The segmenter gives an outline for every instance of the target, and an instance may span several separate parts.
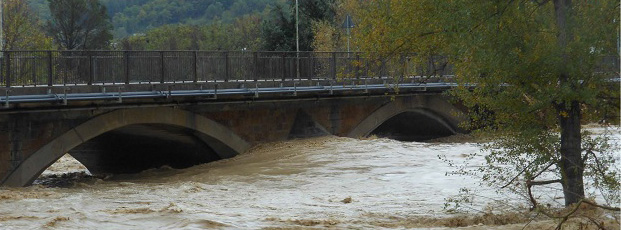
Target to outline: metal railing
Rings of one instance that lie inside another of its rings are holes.
[[[367,56],[363,53],[349,52],[259,52],[231,51],[4,51],[0,59],[0,87],[53,86],[82,85],[135,84],[145,84],[193,82],[262,81],[315,80],[324,80],[342,78],[376,78],[402,76],[424,76],[432,72],[441,75],[450,74],[451,68],[443,57],[434,57],[424,64],[414,62],[411,54],[385,59]]]
[[[370,56],[366,53],[350,52],[275,52],[267,51],[257,52],[235,51],[3,51],[0,57],[0,87],[21,87],[87,85],[148,84],[164,83],[250,81],[269,81],[357,79],[398,78],[423,78],[433,76],[452,75],[453,71],[446,58],[441,56],[427,57],[423,63],[418,62],[415,54],[404,54],[386,58]],[[594,72],[619,72],[619,58],[615,56],[603,57]]]

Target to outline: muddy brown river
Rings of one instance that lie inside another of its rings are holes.
[[[261,145],[244,154],[234,158],[183,169],[159,168],[132,175],[116,175],[102,179],[89,178],[71,179],[68,187],[53,187],[38,185],[25,188],[0,188],[0,229],[203,229],[207,228],[228,229],[361,229],[446,228],[441,224],[435,225],[432,220],[459,215],[444,210],[445,198],[457,194],[460,188],[465,187],[477,191],[476,202],[467,208],[474,213],[484,210],[513,211],[524,207],[526,200],[505,194],[498,194],[496,189],[482,186],[473,178],[444,175],[452,169],[437,156],[442,155],[458,162],[467,154],[480,150],[476,143],[428,143],[402,142],[386,139],[371,139],[365,140],[335,137],[314,138]],[[86,170],[72,158],[65,156],[47,170],[39,184],[45,184],[63,177],[63,173],[74,172],[69,175],[77,177]],[[563,194],[560,190],[552,189],[545,195],[552,199]],[[472,226],[476,229],[504,229],[509,226]],[[517,224],[513,228],[520,229],[525,224]]]

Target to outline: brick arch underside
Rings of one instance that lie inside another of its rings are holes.
[[[129,109],[117,110],[94,117],[61,135],[45,145],[27,158],[11,173],[7,177],[2,184],[8,186],[28,186],[47,168],[65,154],[77,147],[103,134],[132,125],[152,124],[183,128],[197,133],[204,142],[221,158],[228,158],[244,152],[250,147],[248,143],[226,127],[214,121],[197,114],[188,111],[177,109],[160,107],[156,108]]]
[[[450,134],[462,133],[466,132],[458,126],[460,122],[464,121],[466,118],[462,111],[442,98],[438,97],[436,98],[426,98],[422,100],[415,100],[410,103],[399,103],[391,102],[379,108],[372,113],[349,132],[348,136],[355,138],[364,137],[368,136],[381,126],[395,118],[403,117],[399,115],[413,114],[414,117],[423,118],[437,126],[436,129],[441,129]]]

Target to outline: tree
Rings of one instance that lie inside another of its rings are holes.
[[[289,5],[279,5],[270,13],[269,18],[262,23],[261,28],[265,45],[263,49],[277,51],[296,51],[296,31],[295,8],[295,1],[289,1]],[[335,7],[336,7],[335,0],[299,0],[299,42],[301,51],[312,51],[314,37],[312,27],[313,22],[320,21],[330,21],[334,20],[336,14]]]
[[[51,14],[51,18],[47,23],[47,31],[54,37],[56,42],[63,48],[69,50],[102,49],[107,48],[112,37],[111,31],[112,25],[108,16],[106,7],[100,4],[98,0],[47,0]]]
[[[41,32],[38,19],[37,17],[32,16],[33,14],[27,2],[19,0],[2,0],[4,14],[5,18],[3,24],[4,42],[2,50],[34,50],[49,49],[52,47],[51,39]]]
[[[228,24],[221,21],[216,21],[208,25],[201,26],[191,25],[169,25],[158,27],[148,31],[144,34],[137,34],[121,40],[121,48],[125,50],[240,50],[244,49],[249,50],[256,50],[261,46],[262,42],[259,36],[260,32],[259,28],[260,20],[258,16],[246,16],[237,19],[234,23]]]
[[[618,56],[616,44],[619,32],[619,2],[611,0],[591,1],[552,0],[532,1],[480,1],[387,0],[383,1],[358,1],[358,45],[364,50],[388,56],[404,52],[416,52],[421,61],[428,55],[447,55],[455,70],[455,80],[459,86],[453,92],[470,110],[471,120],[470,127],[481,127],[480,132],[492,133],[497,138],[487,146],[491,153],[486,156],[487,166],[473,171],[481,174],[487,182],[499,184],[504,188],[527,189],[530,194],[533,185],[561,183],[566,206],[586,201],[584,177],[588,175],[592,184],[612,193],[605,197],[612,204],[618,204],[619,181],[614,168],[614,151],[604,139],[593,138],[580,127],[582,123],[592,121],[610,106],[603,98],[619,101],[618,88],[609,79],[619,77],[618,67],[601,71],[604,56]],[[534,208],[541,208],[533,199]],[[542,181],[542,175],[550,177]]]

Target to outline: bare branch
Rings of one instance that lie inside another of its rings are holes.
[[[552,162],[541,170],[540,171],[540,172],[535,175],[530,179],[533,180],[539,176],[547,170],[552,166],[556,164],[557,162],[558,161],[554,161]]]
[[[534,161],[530,163],[529,164],[529,165],[525,167],[508,182],[508,183],[501,187],[501,189],[503,189],[509,186],[510,185],[521,175],[534,163]]]
[[[579,201],[575,206],[569,213],[562,217],[560,218],[562,219],[559,223],[556,228],[556,230],[560,230],[562,229],[562,225],[567,221],[569,217],[575,213],[580,207],[580,206],[584,200],[585,199],[583,199]]]
[[[609,207],[611,206],[600,205],[588,200],[584,200],[584,203],[600,208],[607,210],[614,211],[621,211],[621,208],[619,207]]]
[[[547,181],[527,181],[527,190],[529,198],[533,206],[531,210],[537,209],[538,212],[543,214],[548,217],[554,219],[561,219],[561,220],[555,229],[558,230],[562,229],[562,225],[578,210],[583,203],[596,207],[612,211],[621,211],[620,207],[611,207],[597,204],[591,201],[585,199],[581,199],[580,201],[576,203],[572,210],[568,213],[564,215],[560,216],[554,215],[548,212],[542,207],[538,204],[536,200],[532,194],[532,186],[535,185],[548,184],[553,183],[560,182],[560,180],[551,180]],[[596,223],[597,226],[603,229],[600,225]],[[591,221],[595,221],[591,219]]]
[[[527,185],[531,186],[540,185],[544,185],[556,183],[560,183],[562,181],[559,179],[557,179],[555,180],[536,181],[527,181]]]
[[[601,176],[603,177],[605,176],[605,172],[601,169],[601,165],[602,165],[595,153],[590,149],[588,151],[587,149],[587,154],[585,156],[585,161],[589,154],[592,155],[592,156],[595,161],[596,165],[596,169]]]
[[[596,220],[591,217],[586,216],[584,216],[588,219],[600,229],[605,230],[607,229],[603,226],[604,225],[599,224]]]

